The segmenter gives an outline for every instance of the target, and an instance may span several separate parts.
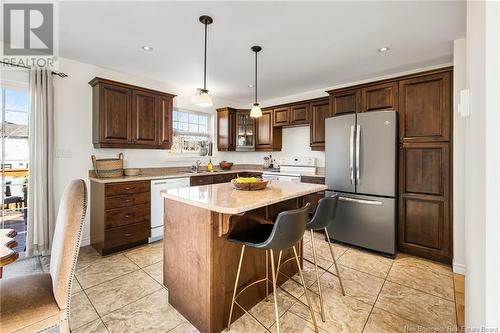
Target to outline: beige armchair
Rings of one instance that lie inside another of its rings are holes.
[[[59,326],[61,332],[70,332],[69,324],[71,293],[72,283],[81,240],[82,227],[87,205],[87,193],[86,186],[83,180],[73,180],[65,189],[59,207],[52,246],[50,264],[50,273],[39,273],[13,278],[0,280],[0,332],[4,333],[13,332],[38,332]]]

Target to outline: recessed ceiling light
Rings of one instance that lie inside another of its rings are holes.
[[[381,47],[383,48],[379,48],[378,51],[379,52],[385,52],[389,50],[389,47]]]
[[[253,88],[254,86],[254,84],[248,84],[249,89],[250,88]]]
[[[141,48],[145,51],[151,51],[154,49],[152,47],[148,46],[142,46]]]

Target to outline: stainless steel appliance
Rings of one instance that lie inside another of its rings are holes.
[[[280,167],[279,170],[273,171],[263,171],[263,179],[270,180],[288,181],[293,182],[299,183],[301,180],[301,175],[306,174],[315,174],[316,170],[316,158],[310,157],[291,157],[287,158],[283,158],[279,160]]]
[[[183,177],[185,178],[161,179],[151,180],[151,205],[150,209],[151,235],[149,238],[150,243],[158,240],[163,239],[164,209],[164,201],[160,194],[160,192],[164,190],[185,187],[190,187],[190,177]]]
[[[339,198],[336,218],[328,230],[332,239],[389,254],[396,254],[396,177],[397,119],[396,112],[391,110],[381,111],[344,115],[326,119],[326,146],[325,151],[327,195],[338,192]]]

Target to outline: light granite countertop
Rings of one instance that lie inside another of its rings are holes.
[[[241,191],[233,188],[231,183],[225,183],[192,187],[187,187],[162,191],[161,195],[165,198],[173,200],[208,210],[226,214],[239,214],[244,212],[276,203],[318,192],[326,190],[326,186],[317,184],[273,181],[264,190],[254,191]]]
[[[236,169],[234,170],[218,170],[214,172],[203,171],[198,173],[193,173],[188,171],[182,170],[178,170],[166,171],[162,173],[152,174],[143,174],[136,176],[126,176],[110,178],[99,178],[90,176],[90,180],[95,182],[102,183],[114,183],[118,182],[139,181],[162,179],[180,178],[196,176],[205,176],[212,175],[227,174],[249,172],[263,172],[262,169]]]
[[[185,178],[183,177],[201,176],[233,173],[256,172],[263,172],[262,167],[250,165],[236,165],[230,170],[223,170],[216,168],[216,172],[209,172],[205,171],[198,173],[194,173],[187,171],[190,167],[177,167],[155,168],[147,168],[141,169],[141,174],[137,176],[126,176],[111,178],[97,178],[92,170],[89,171],[89,178],[92,182],[103,183],[113,183],[135,181],[146,181],[158,179]],[[316,173],[312,174],[304,174],[304,176],[315,177],[325,177],[324,173],[321,170]]]

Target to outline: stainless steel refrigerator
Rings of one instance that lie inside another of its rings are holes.
[[[326,119],[326,147],[325,151],[327,196],[337,192],[339,199],[336,216],[328,231],[332,239],[389,254],[396,254],[396,177],[397,119],[396,112],[391,110],[342,115]]]

